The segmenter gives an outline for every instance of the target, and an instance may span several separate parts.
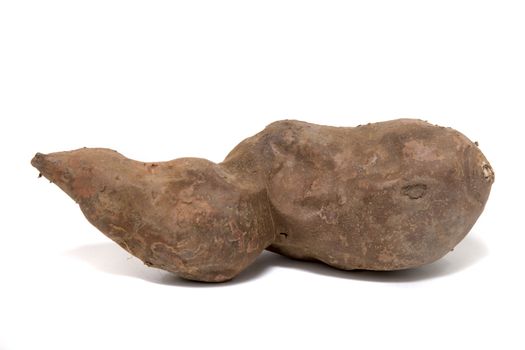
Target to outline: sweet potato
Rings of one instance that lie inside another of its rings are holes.
[[[477,146],[456,130],[435,126],[418,120],[403,119],[352,128],[330,127],[289,120],[275,122],[256,135],[243,141],[219,164],[196,158],[181,158],[167,162],[145,163],[133,161],[109,149],[85,149],[34,156],[32,163],[45,177],[56,184],[77,202],[89,221],[110,238],[148,265],[174,272],[187,279],[218,282],[231,279],[244,269],[265,249],[298,259],[318,260],[341,269],[395,270],[421,266],[442,257],[463,239],[482,212],[494,180],[494,172]]]

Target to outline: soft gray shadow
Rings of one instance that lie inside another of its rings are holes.
[[[418,268],[396,271],[373,271],[359,270],[345,271],[332,268],[325,264],[316,262],[309,262],[286,259],[279,260],[277,265],[332,277],[375,282],[390,282],[407,283],[433,279],[448,276],[466,269],[473,265],[488,255],[488,249],[481,239],[475,236],[467,236],[455,249],[442,258],[433,263]]]
[[[441,259],[431,264],[419,268],[399,271],[380,272],[359,270],[349,271],[339,270],[318,262],[294,260],[265,250],[250,266],[231,281],[223,283],[207,283],[190,281],[180,278],[173,274],[162,270],[148,267],[115,244],[111,242],[99,244],[86,245],[67,252],[66,254],[86,262],[101,271],[112,274],[137,278],[150,282],[161,284],[188,287],[221,287],[234,285],[258,278],[267,273],[273,268],[289,268],[315,274],[339,278],[377,282],[393,282],[404,283],[422,281],[447,276],[461,271],[473,265],[488,255],[488,250],[485,244],[476,236],[467,236],[454,250]]]
[[[271,252],[264,251],[246,270],[242,272],[232,280],[224,283],[211,283],[195,281],[191,281],[181,278],[174,274],[163,270],[145,266],[139,259],[134,257],[113,242],[94,244],[81,246],[72,250],[66,251],[65,255],[79,259],[89,264],[98,270],[107,273],[123,276],[138,278],[150,282],[166,285],[200,288],[201,287],[223,287],[238,284],[255,278],[267,272],[271,267],[276,266],[273,262],[274,259],[287,259]]]

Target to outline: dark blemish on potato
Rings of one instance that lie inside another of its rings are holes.
[[[287,237],[288,239],[288,234],[283,232],[281,232],[280,235],[286,239]]]
[[[412,185],[408,185],[403,187],[401,193],[402,191],[402,194],[410,198],[411,199],[418,199],[422,198],[425,194],[427,190],[427,185],[423,184],[416,184]]]

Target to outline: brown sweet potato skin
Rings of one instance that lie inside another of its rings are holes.
[[[298,259],[314,259],[342,269],[397,270],[425,265],[445,255],[467,234],[483,210],[494,179],[494,172],[477,146],[456,130],[432,125],[418,120],[402,119],[352,128],[338,128],[287,120],[273,123],[258,134],[243,141],[219,164],[196,158],[182,158],[167,162],[145,163],[133,161],[109,149],[84,149],[35,156],[31,163],[47,178],[55,183],[78,203],[88,220],[102,232],[148,265],[174,272],[187,279],[217,282],[229,280],[249,265],[264,248]]]

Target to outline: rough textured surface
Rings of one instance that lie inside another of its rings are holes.
[[[442,257],[463,239],[482,212],[494,180],[494,172],[477,146],[456,130],[432,125],[419,120],[402,119],[351,128],[338,128],[287,120],[273,123],[258,134],[243,141],[219,164],[196,158],[183,158],[161,163],[142,163],[128,159],[116,152],[106,149],[83,149],[35,156],[32,163],[46,178],[55,183],[77,202],[90,222],[110,238],[149,265],[175,272],[188,279],[219,282],[231,279],[251,263],[264,248],[298,259],[314,259],[342,269],[394,270],[421,266]]]

